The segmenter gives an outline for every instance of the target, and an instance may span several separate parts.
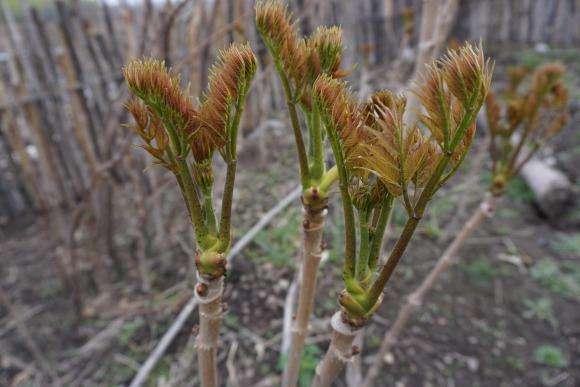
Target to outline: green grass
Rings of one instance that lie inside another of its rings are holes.
[[[318,363],[321,352],[317,346],[313,345],[307,345],[304,349],[303,355],[301,361],[301,370],[299,378],[299,386],[304,387],[310,386],[315,373],[315,370]]]
[[[577,63],[580,59],[580,50],[576,49],[551,49],[543,53],[532,49],[528,50],[525,50],[520,53],[519,58],[520,63],[526,66],[533,67],[539,66],[547,62],[554,61]]]
[[[522,371],[526,368],[525,367],[523,360],[517,357],[513,356],[506,356],[505,361],[506,365],[512,369],[518,371]]]
[[[568,235],[558,235],[556,239],[552,243],[552,245],[556,251],[565,254],[570,254],[576,256],[580,256],[580,233],[575,233]]]
[[[301,387],[306,387],[310,386],[315,373],[315,369],[320,359],[321,352],[319,348],[315,345],[305,345],[303,353],[301,360],[301,366],[298,384]],[[278,364],[278,369],[281,373],[284,369],[285,365],[287,361],[287,354],[280,357]]]
[[[530,299],[524,299],[524,304],[527,308],[523,314],[524,317],[530,319],[537,319],[549,322],[551,326],[555,328],[559,324],[555,316],[553,309],[552,300],[546,297],[542,297],[534,300]]]
[[[509,183],[507,187],[506,194],[509,198],[520,203],[531,203],[534,198],[533,192],[524,181],[523,179],[517,176]]]
[[[542,259],[533,266],[530,272],[532,277],[544,287],[557,294],[570,297],[580,297],[580,265],[574,262],[563,263],[561,267],[552,259]]]
[[[543,345],[535,349],[534,356],[534,360],[539,363],[550,367],[559,368],[563,368],[567,366],[568,362],[566,357],[561,349],[557,347],[550,345]]]
[[[484,257],[485,258],[478,258],[472,261],[467,264],[463,265],[463,270],[465,271],[472,281],[478,284],[483,285],[487,284],[491,282],[495,276],[499,274],[497,269],[491,265],[488,258]]]
[[[447,215],[450,211],[454,209],[454,203],[450,199],[446,198],[439,198],[433,202],[429,209],[428,213],[428,217],[424,225],[426,234],[430,237],[435,239],[440,237],[442,235],[443,231],[440,220],[441,217]]]
[[[134,320],[128,322],[124,324],[119,334],[118,339],[121,345],[126,346],[130,343],[133,337],[137,332],[144,324],[144,320],[140,317],[139,317]]]
[[[291,209],[284,214],[277,222],[266,230],[262,231],[255,236],[254,243],[260,248],[249,251],[249,256],[259,262],[269,262],[273,264],[277,267],[292,266],[295,261],[295,257],[298,251],[300,240],[299,236],[300,218],[298,213],[295,209]]]

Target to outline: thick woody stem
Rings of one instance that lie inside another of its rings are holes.
[[[198,360],[199,375],[202,387],[218,387],[217,355],[220,327],[223,315],[222,297],[223,293],[223,276],[216,279],[208,279],[198,274],[198,283],[195,288],[195,295],[199,305],[199,331],[196,341]]]
[[[332,335],[330,345],[324,357],[317,367],[315,376],[312,387],[323,387],[330,386],[353,356],[359,352],[357,348],[353,347],[353,342],[357,334],[361,328],[355,328],[347,322],[341,311],[334,313],[331,321]]]
[[[292,335],[290,349],[288,354],[288,358],[284,372],[282,385],[286,387],[292,387],[296,385],[299,377],[301,357],[308,331],[308,325],[313,307],[315,295],[317,274],[322,252],[321,246],[323,230],[327,211],[326,209],[318,209],[314,210],[305,206],[303,226],[303,252],[301,268],[301,280],[296,317],[292,326]]]
[[[448,247],[418,288],[408,296],[407,301],[399,312],[396,319],[389,330],[385,335],[373,363],[368,371],[362,387],[371,387],[379,373],[384,357],[390,350],[397,340],[400,334],[414,311],[421,306],[425,296],[433,286],[440,275],[456,262],[457,258],[457,253],[465,241],[478,227],[486,218],[492,216],[496,205],[497,197],[490,195],[481,202],[477,209],[466,223],[460,232]]]

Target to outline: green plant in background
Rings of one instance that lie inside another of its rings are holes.
[[[195,107],[191,99],[180,86],[179,76],[166,68],[164,62],[153,59],[133,60],[123,68],[123,74],[130,90],[136,97],[127,104],[127,108],[133,116],[135,123],[132,127],[145,143],[141,146],[154,158],[155,162],[173,173],[180,189],[194,230],[197,247],[196,263],[198,282],[194,290],[199,303],[199,332],[196,342],[201,383],[205,387],[218,385],[217,354],[220,327],[223,314],[223,280],[226,269],[226,256],[231,240],[231,213],[237,162],[237,134],[247,94],[257,66],[255,55],[248,44],[235,44],[220,53],[218,61],[212,69],[208,87],[199,106]],[[213,199],[213,156],[215,152],[219,153],[227,166],[219,219],[216,215]]]
[[[489,284],[498,273],[495,267],[490,263],[488,258],[485,257],[476,259],[464,266],[465,271],[473,281],[479,284]]]
[[[316,367],[321,351],[316,345],[306,345],[304,349],[304,353],[301,360],[301,370],[299,378],[299,385],[302,387],[309,387],[311,383],[314,376]]]
[[[433,202],[431,205],[428,218],[425,223],[425,231],[428,236],[435,239],[440,237],[444,231],[441,227],[441,217],[447,215],[450,211],[454,209],[454,204],[449,199],[445,198],[438,198],[437,200],[433,200]]]
[[[508,72],[509,83],[505,91],[499,97],[492,91],[486,97],[486,113],[490,134],[489,152],[492,162],[490,183],[485,197],[418,288],[409,296],[391,328],[385,335],[375,362],[367,374],[366,386],[377,376],[380,365],[380,360],[396,341],[411,313],[421,302],[438,277],[455,262],[458,251],[465,241],[480,225],[487,218],[493,215],[498,201],[510,189],[511,195],[524,199],[528,197],[527,191],[521,185],[510,188],[522,166],[530,160],[540,148],[561,131],[568,121],[567,105],[569,97],[563,78],[565,70],[561,64],[550,63],[532,71],[526,67],[511,68]],[[471,266],[472,275],[491,276],[490,266],[473,263],[477,266]],[[498,230],[509,233],[510,229]]]
[[[532,277],[536,280],[543,286],[553,292],[564,296],[573,297],[580,297],[580,266],[576,263],[562,264],[562,268],[552,259],[547,258],[539,261],[532,267],[530,272]]]
[[[524,300],[524,303],[527,309],[524,311],[523,316],[528,319],[533,318],[549,322],[552,327],[554,328],[559,324],[554,314],[553,309],[552,300],[546,297],[542,297],[535,300],[527,299]]]
[[[552,345],[542,345],[534,350],[534,360],[539,363],[551,367],[558,368],[562,368],[568,366],[568,361],[565,355],[561,349]]]
[[[564,254],[570,254],[574,256],[580,256],[580,233],[574,233],[576,234],[564,235],[558,235],[554,241],[552,241],[552,244],[557,251]]]
[[[381,303],[383,290],[403,255],[433,195],[457,171],[468,151],[475,132],[475,118],[484,101],[491,79],[492,66],[485,60],[481,49],[467,45],[456,51],[449,51],[445,58],[427,67],[421,82],[413,90],[426,111],[419,116],[419,122],[406,123],[403,117],[407,112],[406,99],[385,90],[377,92],[363,105],[356,102],[343,82],[323,74],[314,83],[314,102],[321,115],[337,166],[345,227],[343,279],[345,287],[338,299],[340,309],[332,318],[332,337],[329,349],[318,366],[313,386],[330,386],[344,366],[347,359],[352,358],[352,343],[357,332],[362,329]],[[384,233],[395,199],[399,199],[407,213],[404,226],[385,264],[381,267],[378,260],[384,237]]]
[[[261,251],[251,254],[254,258],[261,261],[270,262],[279,267],[287,266],[291,266],[295,263],[292,256],[296,250],[297,246],[296,240],[294,232],[299,226],[300,218],[295,210],[290,210],[286,215],[282,217],[275,227],[269,230],[262,231],[255,237],[254,241],[259,247]]]

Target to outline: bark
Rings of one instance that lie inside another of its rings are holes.
[[[317,367],[315,376],[312,387],[323,387],[330,386],[339,375],[348,362],[351,361],[352,357],[358,353],[358,349],[353,347],[353,342],[357,334],[362,328],[355,328],[343,320],[345,319],[340,311],[334,314],[331,321],[332,335],[330,345],[324,357]]]
[[[326,210],[320,210],[314,211],[310,209],[305,209],[303,225],[303,255],[301,267],[301,281],[298,299],[297,314],[292,329],[292,338],[288,358],[283,377],[283,386],[295,386],[298,380],[300,369],[300,361],[305,341],[308,331],[308,325],[312,312],[314,301],[318,268],[321,258],[321,244],[324,225],[326,214]]]
[[[198,276],[198,283],[195,289],[195,295],[199,304],[199,333],[196,340],[198,359],[199,376],[203,387],[218,387],[217,355],[219,336],[219,332],[223,316],[223,307],[222,303],[223,289],[223,277],[216,279],[208,279]]]
[[[496,205],[497,197],[488,196],[480,205],[467,222],[459,233],[439,259],[436,264],[418,288],[408,296],[407,301],[399,312],[393,324],[384,337],[378,352],[364,380],[363,387],[370,387],[378,375],[384,358],[398,338],[415,309],[420,307],[425,296],[431,289],[441,274],[456,262],[457,253],[465,241],[479,226],[486,218],[492,216]]]

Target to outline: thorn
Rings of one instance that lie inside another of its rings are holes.
[[[356,345],[355,344],[352,348],[352,354],[353,356],[357,355],[361,352],[359,347]]]

